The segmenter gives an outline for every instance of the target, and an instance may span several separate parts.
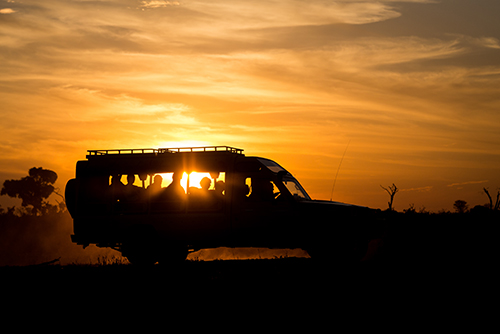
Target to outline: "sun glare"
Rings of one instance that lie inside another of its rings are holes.
[[[201,188],[200,182],[204,177],[208,177],[211,181],[211,186],[210,184],[209,190],[213,190],[215,187],[215,182],[220,181],[225,181],[225,174],[224,172],[217,174],[211,174],[207,172],[193,172],[188,175],[188,173],[184,172],[181,179],[180,183],[186,192],[186,190],[192,187]],[[162,188],[166,188],[172,183],[172,179],[173,173],[158,173],[151,177],[146,184],[146,188],[150,183],[154,176],[159,175],[162,177]],[[142,187],[142,182],[137,178],[134,185]],[[126,178],[125,176],[122,180],[124,182]]]
[[[184,148],[193,147],[210,146],[209,142],[203,141],[189,140],[185,140],[183,141],[172,141],[160,142],[158,146],[160,148]]]
[[[215,182],[220,181],[224,181],[225,183],[225,173],[223,172],[218,175],[212,175],[209,173],[204,173],[192,172],[189,176],[189,187],[192,187],[201,188],[201,187],[200,183],[202,179],[206,177],[210,179],[211,180],[211,184],[209,188],[209,190],[213,190],[215,187]],[[181,181],[181,185],[186,189],[188,180],[187,175],[185,172]]]

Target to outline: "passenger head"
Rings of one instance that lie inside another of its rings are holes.
[[[218,194],[222,195],[225,190],[225,185],[224,181],[217,181],[215,184],[215,190]]]
[[[111,178],[111,184],[113,185],[117,185],[121,184],[121,179],[120,181],[121,175],[112,175]]]
[[[133,184],[135,181],[135,175],[133,174],[128,174],[127,177],[127,185],[133,185]]]
[[[203,191],[204,190],[208,190],[211,184],[211,182],[210,178],[206,177],[205,177],[200,181],[200,185]]]
[[[160,175],[156,175],[154,178],[154,183],[161,184],[163,180],[163,177]]]
[[[175,182],[179,182],[181,180],[182,176],[182,172],[174,172],[172,176],[172,181]]]

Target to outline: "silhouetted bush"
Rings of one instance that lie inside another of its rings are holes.
[[[404,264],[441,269],[451,266],[465,266],[476,265],[491,260],[496,253],[495,249],[498,226],[500,222],[500,212],[486,209],[478,206],[466,213],[452,213],[445,211],[438,213],[419,213],[411,210],[404,213],[392,212],[384,212],[386,221],[382,244],[377,255],[377,260],[390,263],[395,266]]]
[[[28,172],[29,175],[18,180],[5,180],[1,190],[0,195],[6,195],[10,197],[22,199],[22,209],[21,214],[40,215],[54,213],[61,210],[64,211],[65,207],[64,202],[56,206],[49,204],[46,200],[51,194],[55,193],[62,197],[62,195],[58,194],[57,189],[53,185],[56,181],[58,176],[54,171],[46,169],[33,167]]]

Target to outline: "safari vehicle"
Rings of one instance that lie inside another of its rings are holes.
[[[65,192],[68,209],[74,221],[74,233],[72,241],[85,247],[91,244],[118,250],[133,263],[151,264],[185,259],[190,252],[206,248],[227,247],[258,247],[288,249],[301,248],[307,251],[311,257],[323,257],[343,259],[358,259],[364,255],[368,242],[366,225],[369,221],[372,209],[337,202],[312,200],[298,181],[285,169],[275,162],[266,158],[245,156],[242,149],[225,146],[205,147],[149,149],[88,150],[86,160],[78,161],[76,167],[76,177],[68,181]]]

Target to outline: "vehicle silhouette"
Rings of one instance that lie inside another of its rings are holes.
[[[342,261],[359,260],[365,253],[369,238],[369,225],[375,210],[364,207],[336,202],[313,200],[291,173],[272,160],[260,157],[245,156],[242,149],[225,146],[149,149],[89,150],[85,160],[77,161],[75,178],[69,180],[66,186],[67,207],[74,221],[74,231],[72,241],[85,247],[91,244],[118,250],[133,263],[148,264],[185,260],[189,252],[207,248],[230,247],[303,248],[312,258],[335,259]]]

